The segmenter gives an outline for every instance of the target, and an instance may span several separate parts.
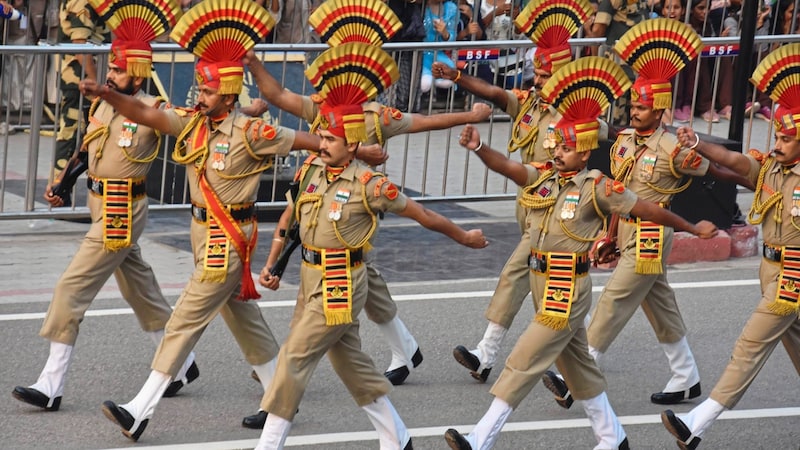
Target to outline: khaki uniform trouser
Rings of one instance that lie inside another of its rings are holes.
[[[370,321],[379,324],[384,324],[389,322],[395,318],[397,314],[397,306],[390,293],[386,282],[378,270],[374,265],[372,258],[372,251],[365,253],[364,264],[366,267],[368,291],[366,304],[364,306],[364,311]]]
[[[322,270],[303,263],[301,267],[301,284],[290,332],[279,353],[275,376],[260,405],[263,410],[292,422],[312,374],[323,355],[327,354],[333,368],[359,406],[363,406],[388,393],[391,389],[390,383],[375,367],[370,357],[361,350],[358,316],[367,301],[367,275],[363,265],[352,268],[352,323],[327,327],[323,310],[322,287]]]
[[[800,317],[797,313],[784,316],[779,315],[769,310],[767,306],[774,301],[778,285],[777,281],[780,271],[780,264],[761,260],[760,277],[763,288],[762,298],[744,327],[734,346],[731,358],[722,375],[709,396],[727,408],[734,408],[762,368],[779,342],[782,342],[796,370],[800,376]]]
[[[194,250],[195,270],[179,298],[172,315],[166,325],[164,337],[156,352],[151,368],[174,377],[194,347],[208,325],[219,312],[222,316],[238,344],[247,362],[252,365],[266,364],[278,354],[279,346],[263,317],[256,301],[244,302],[236,299],[240,291],[242,265],[238,255],[231,245],[229,249],[228,273],[224,282],[201,281],[202,276],[207,228],[205,224],[198,223],[192,219],[191,230],[192,247]],[[251,232],[253,224],[246,224],[241,226],[248,237]]]
[[[503,267],[493,295],[485,313],[486,319],[509,329],[515,317],[518,313],[531,288],[529,262],[529,257],[531,253],[529,233],[526,231]]]
[[[635,273],[636,253],[635,247],[628,245],[623,248],[617,266],[607,281],[594,309],[588,329],[589,345],[601,352],[605,353],[640,305],[660,343],[675,343],[686,335],[686,328],[678,307],[675,295],[667,280],[666,262],[670,252],[674,233],[671,228],[665,227],[662,256],[662,274],[649,275]],[[633,242],[631,237],[637,226],[621,222],[619,226],[619,243]]]
[[[606,390],[606,380],[588,351],[584,319],[591,306],[592,298],[591,280],[588,274],[576,279],[575,299],[572,303],[568,326],[562,330],[555,330],[533,320],[517,341],[507,359],[502,372],[490,391],[495,396],[507,402],[512,408],[516,408],[540,380],[542,375],[554,362],[564,378],[574,398],[579,399],[593,398]],[[536,310],[540,309],[546,281],[545,275],[532,272],[530,281]]]
[[[140,200],[133,203],[132,210],[131,246],[115,252],[104,250],[103,242],[102,199],[90,193],[88,201],[91,213],[92,223],[77,252],[55,286],[53,297],[39,335],[52,341],[70,345],[75,344],[84,315],[99,291],[113,273],[123,297],[132,308],[143,330],[152,331],[163,329],[169,318],[172,310],[162,294],[151,266],[143,260],[138,242],[147,221],[148,209],[147,201]]]

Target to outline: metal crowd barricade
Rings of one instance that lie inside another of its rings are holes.
[[[100,80],[104,79],[105,61],[109,46],[63,44],[54,46],[0,46],[0,56],[29,53],[34,59],[33,71],[29,74],[42,89],[35,89],[30,111],[3,110],[0,120],[6,123],[10,131],[0,137],[0,220],[43,218],[71,218],[88,216],[88,210],[78,198],[73,207],[50,209],[42,198],[52,165],[55,136],[44,136],[40,133],[56,128],[45,120],[43,110],[48,58],[65,54],[93,54],[99,57]],[[379,170],[384,172],[409,195],[421,201],[458,201],[469,202],[513,198],[517,189],[504,178],[489,171],[457,144],[458,128],[395,137],[386,144],[390,159]],[[193,105],[193,57],[175,44],[154,44],[155,85],[174,105]],[[300,94],[311,94],[311,88],[303,75],[306,65],[316,54],[328,48],[322,44],[284,45],[262,44],[255,49],[270,71],[283,85]],[[170,161],[173,140],[165,140],[151,171],[148,188],[152,211],[186,210],[189,203],[184,172]],[[521,69],[525,52],[533,43],[526,41],[461,41],[442,43],[385,44],[387,52],[414,51],[414,71],[418,82],[421,51],[437,49],[451,50],[455,59],[459,51],[495,49],[521,49],[516,54]],[[284,187],[302,161],[302,155],[279,160],[264,176],[259,198],[259,208],[279,210],[285,207]],[[513,119],[497,109],[488,122],[477,124],[485,143],[501,151],[505,150],[510,136]],[[766,149],[772,133],[771,124],[752,119],[744,124],[747,129],[745,145]],[[271,107],[268,117],[276,123],[296,129],[307,130],[309,125],[288,114]],[[451,91],[444,108],[434,109],[430,103],[422,106],[421,114],[437,114],[455,110]],[[799,35],[757,37],[757,44],[798,41]],[[239,98],[244,105],[259,93],[246,73],[245,80],[246,92]],[[578,39],[571,41],[574,48],[602,44],[604,39]],[[706,44],[722,46],[735,43],[737,38],[705,38]],[[708,129],[718,135],[725,135],[724,123]],[[462,110],[469,110],[477,98],[467,96]],[[13,87],[0,80],[0,96]],[[392,100],[394,86],[387,94],[388,101]],[[77,192],[86,191],[79,181]],[[412,91],[412,99],[419,94]],[[469,63],[464,70],[471,70]]]

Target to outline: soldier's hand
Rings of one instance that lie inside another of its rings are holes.
[[[53,207],[60,207],[64,205],[64,202],[62,198],[53,194],[52,189],[52,184],[48,184],[45,191],[44,195],[44,199]]]
[[[685,148],[690,148],[696,143],[698,138],[694,131],[691,127],[679,127],[676,132],[676,135],[681,146]]]
[[[91,96],[99,96],[108,91],[108,86],[104,84],[100,85],[93,79],[86,78],[80,81],[79,87],[81,94],[88,97]]]
[[[458,71],[450,67],[443,63],[439,62],[434,62],[431,67],[431,71],[432,75],[436,78],[447,79],[452,80],[456,78]]]
[[[474,150],[481,144],[481,140],[480,135],[478,131],[473,125],[467,124],[459,135],[459,144],[469,150]]]
[[[693,234],[703,239],[708,239],[712,238],[716,236],[718,232],[717,227],[711,222],[706,220],[702,220],[695,225]]]
[[[259,117],[268,111],[269,104],[264,100],[260,98],[254,98],[251,102],[249,109],[248,115],[252,117]]]
[[[481,229],[474,229],[466,232],[466,236],[464,242],[461,243],[468,247],[475,249],[479,249],[484,248],[489,245],[488,241],[485,237]]]
[[[381,145],[376,143],[377,144],[361,144],[358,148],[356,154],[357,158],[371,166],[377,166],[384,163],[389,157],[387,152]]]
[[[242,63],[246,66],[253,62],[259,61],[253,49],[249,49],[245,54],[242,59]]]
[[[475,116],[474,122],[482,122],[488,119],[492,112],[492,107],[485,103],[479,102],[473,103],[472,111]]]
[[[259,283],[261,286],[271,290],[277,290],[280,285],[280,277],[271,275],[270,272],[271,266],[264,266],[260,273],[259,279]]]

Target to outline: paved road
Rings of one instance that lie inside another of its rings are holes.
[[[142,334],[112,281],[102,292],[83,323],[60,412],[45,413],[13,400],[9,394],[15,385],[33,383],[46,359],[47,345],[37,334],[56,280],[76,248],[85,225],[42,220],[4,222],[0,232],[0,340],[5,342],[0,373],[6,395],[0,403],[0,449],[103,449],[107,448],[216,449],[253,448],[259,433],[239,426],[242,416],[256,411],[261,387],[249,378],[250,370],[221,320],[214,320],[197,347],[201,377],[176,398],[163,400],[138,445],[130,442],[99,411],[103,400],[129,401],[148,375],[153,344]],[[441,434],[450,426],[465,431],[478,420],[490,403],[489,384],[479,385],[452,359],[451,350],[457,344],[475,345],[485,329],[483,314],[501,266],[518,236],[510,202],[433,205],[467,227],[483,227],[493,244],[482,251],[467,250],[401,219],[389,218],[381,229],[378,249],[383,269],[400,305],[401,316],[419,340],[425,360],[403,386],[395,389],[390,397],[410,429],[417,449],[446,448]],[[699,363],[705,397],[722,371],[733,344],[758,297],[755,258],[674,267],[669,274],[691,332],[689,338]],[[675,443],[657,419],[662,407],[648,403],[650,393],[661,389],[666,381],[666,362],[643,315],[637,313],[601,363],[609,382],[608,394],[629,435],[633,449],[672,449]],[[798,376],[782,348],[777,349],[738,407],[715,424],[702,443],[702,449],[798,449],[800,412]],[[287,445],[303,449],[375,449],[379,445],[371,426],[324,359],[306,393]],[[545,389],[538,385],[513,415],[498,442],[497,449],[590,449],[595,442],[579,402],[569,412],[554,405]],[[173,303],[192,268],[185,228],[189,215],[154,214],[141,242],[145,256],[155,268],[165,293]],[[279,292],[263,292],[263,312],[279,340],[285,337],[296,289],[296,275],[290,275]],[[391,359],[373,323],[363,321],[363,345],[382,369]],[[502,352],[505,356],[532,316],[532,307],[526,304],[512,328]],[[608,273],[592,273],[598,294]],[[269,236],[272,224],[261,224],[262,236]],[[676,407],[686,412],[696,401]],[[265,257],[265,249],[260,246],[257,261]],[[296,260],[286,273],[296,274]]]

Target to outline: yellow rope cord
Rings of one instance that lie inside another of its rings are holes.
[[[306,203],[313,203],[312,216],[315,218],[308,224],[308,229],[313,228],[318,224],[317,219],[320,208],[322,204],[322,195],[317,193],[312,193],[308,194],[302,193],[298,199],[295,209],[295,221],[299,223],[300,221],[300,206]],[[316,211],[317,214],[313,214]]]
[[[205,118],[201,112],[196,112],[187,125],[177,138],[172,157],[177,163],[187,165],[194,162],[196,171],[199,173],[204,169],[205,163],[208,157],[209,151],[207,143],[207,139],[200,147],[189,152],[187,150],[186,142],[192,132],[199,126],[206,126],[202,123]]]
[[[777,191],[770,195],[765,201],[761,202],[761,197],[764,180],[768,169],[772,164],[774,158],[770,157],[762,166],[758,177],[751,208],[748,214],[748,220],[751,224],[756,225],[761,224],[764,219],[764,215],[772,206],[777,205],[774,217],[777,224],[782,223],[781,216],[783,205],[781,201],[783,197],[782,193]]]
[[[341,235],[338,230],[337,221],[333,221],[333,229],[338,240],[342,243],[345,248],[352,249],[360,248],[366,245],[373,235],[377,227],[377,220],[376,215],[372,210],[367,201],[366,184],[362,183],[362,200],[365,210],[370,214],[372,222],[370,229],[367,234],[358,244],[354,245],[347,242]]]
[[[528,134],[524,137],[520,138],[519,136],[520,124],[527,111],[533,107],[537,107],[534,103],[538,96],[531,94],[520,107],[520,112],[515,119],[512,129],[512,135],[508,145],[508,152],[514,152],[527,146],[538,137],[538,122],[534,125]],[[532,153],[532,149],[528,148],[528,154]]]

